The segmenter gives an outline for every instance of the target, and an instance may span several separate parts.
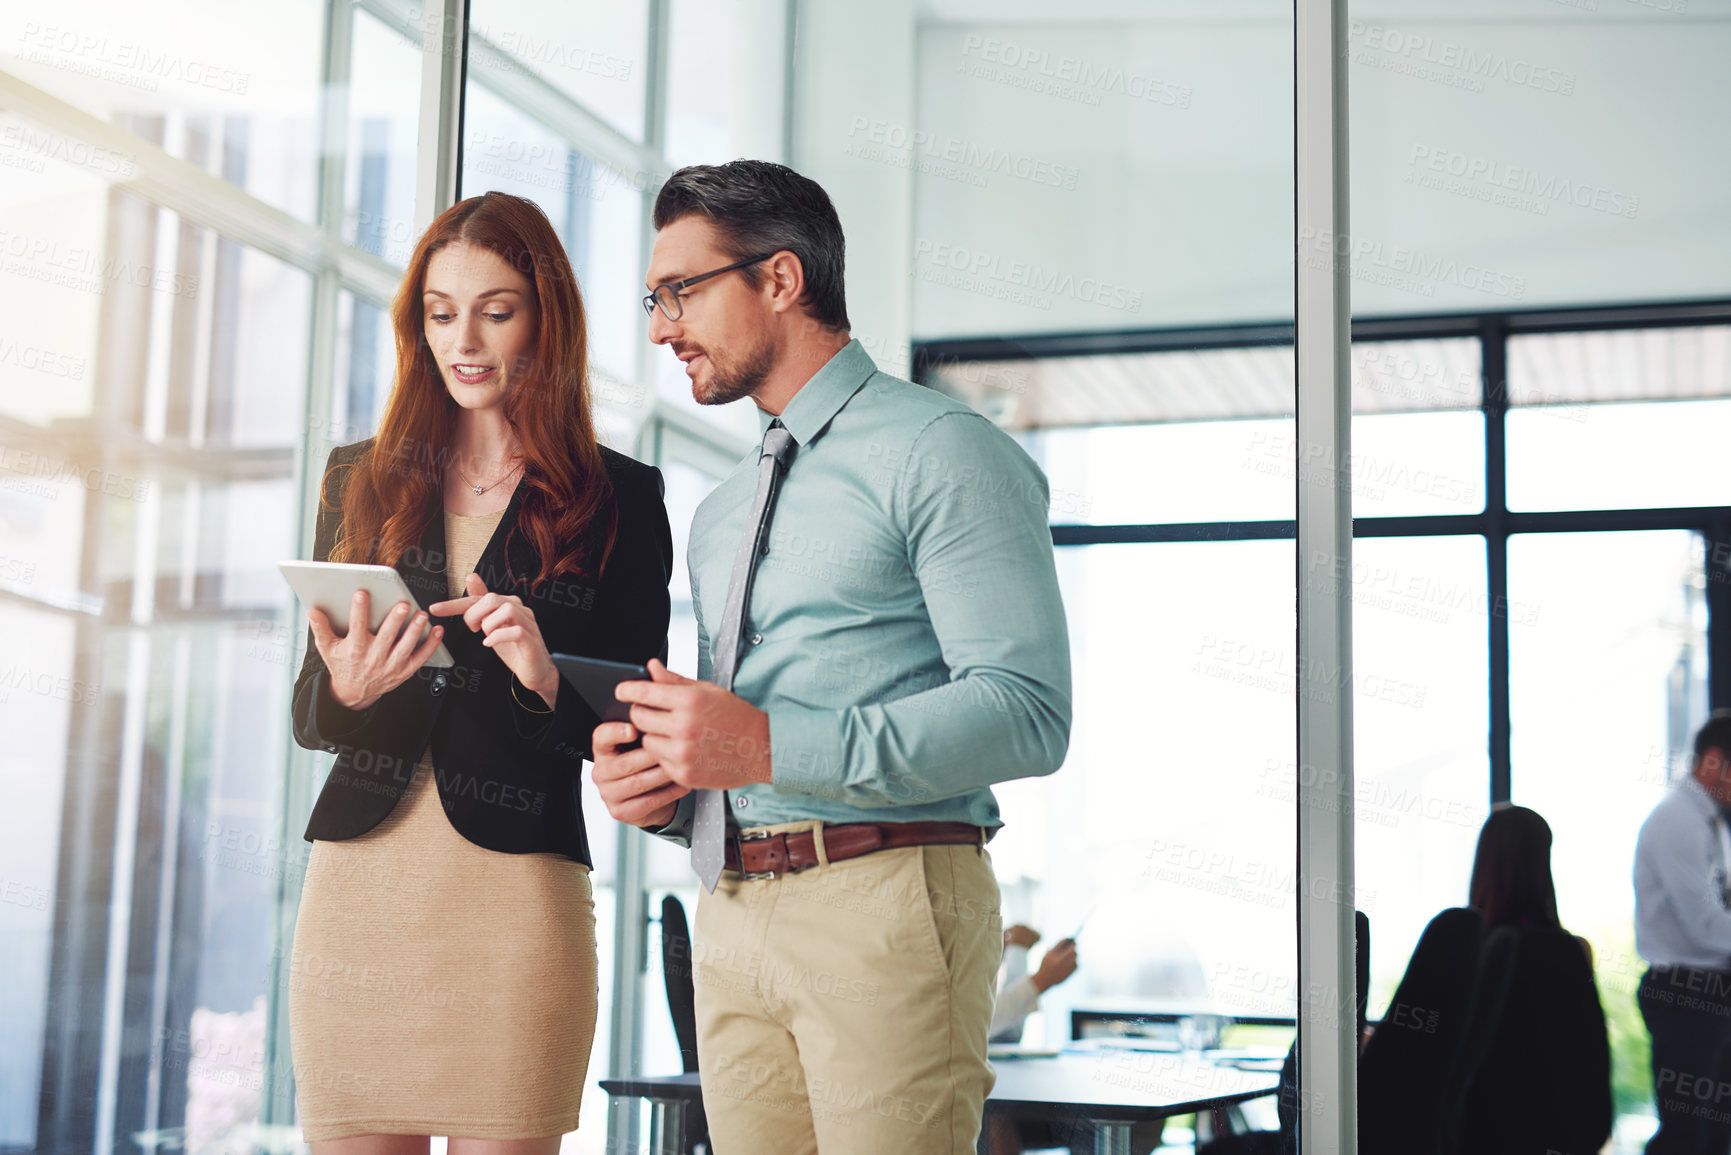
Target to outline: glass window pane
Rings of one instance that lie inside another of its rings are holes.
[[[1613,509],[1731,504],[1731,474],[1722,465],[1723,448],[1731,437],[1731,399],[1642,403],[1541,405],[1511,408],[1507,416],[1508,504],[1514,510]]]
[[[525,197],[540,205],[563,236],[572,219],[572,207],[578,197],[585,195],[583,176],[576,162],[577,153],[571,144],[541,122],[471,81],[466,89],[464,117],[465,142],[459,196],[468,198],[494,189]]]
[[[8,801],[0,810],[0,953],[0,998],[0,1145],[21,1151],[35,1148],[56,911],[62,809],[67,788],[71,730],[90,727],[100,715],[95,690],[78,684],[75,651],[76,626],[70,615],[29,608],[17,600],[0,599],[0,631],[7,640],[7,656],[0,660],[0,730],[6,734],[6,754],[0,762],[0,779]],[[0,526],[7,530],[0,567],[4,588],[19,596],[50,591],[44,564],[52,555],[14,537],[13,492],[0,484]],[[75,501],[53,511],[57,518],[78,512]]]
[[[479,0],[471,6],[469,81],[501,95],[571,102],[635,140],[644,138],[649,0]]]
[[[1047,430],[1025,436],[1024,443],[1047,472],[1052,492],[1051,520],[1057,524],[1126,524],[1239,520],[1288,519],[1294,517],[1296,444],[1292,419]]]
[[[613,944],[618,922],[617,841],[621,834],[618,824],[611,820],[588,772],[583,774],[581,805],[594,863],[590,876],[595,905],[598,962],[597,983],[599,992],[598,1011],[585,1084],[580,1109],[583,1123],[576,1135],[566,1135],[567,1149],[598,1154],[604,1152],[609,1096],[599,1085],[600,1073],[608,1069],[612,1022],[609,1008],[622,991],[614,982]]]
[[[589,356],[594,365],[616,381],[635,382],[645,320],[639,303],[643,295],[641,263],[642,177],[631,178],[588,156],[542,124],[470,82],[465,117],[465,147],[460,196],[469,197],[494,189],[531,199],[545,211],[560,236],[580,283],[588,320]],[[640,395],[631,405],[640,408],[648,399]],[[613,394],[599,396],[600,401],[612,404]]]
[[[0,408],[14,421],[0,450],[0,627],[13,642],[0,666],[0,723],[19,756],[0,765],[8,798],[0,878],[30,900],[0,906],[0,988],[32,1003],[0,1007],[0,1147],[89,1149],[105,1131],[122,1144],[150,1131],[204,1151],[242,1142],[261,1123],[266,994],[295,861],[284,833],[300,816],[284,813],[291,638],[288,599],[274,564],[298,548],[293,453],[305,428],[313,280],[309,273],[108,183],[126,174],[55,160],[6,183],[3,220],[8,251],[0,308],[9,317]],[[292,124],[207,114],[158,117],[163,139],[205,149],[224,174],[269,203],[296,208],[251,183],[270,164],[304,175],[317,168]],[[280,12],[282,62],[294,61],[298,11]],[[104,1038],[156,1041],[122,1048],[117,1063],[103,1061]],[[261,123],[277,125],[251,154],[239,150]],[[128,16],[109,30],[111,48],[135,28]],[[233,12],[211,16],[232,35]],[[116,954],[108,931],[123,927]]]
[[[283,583],[276,563],[295,554],[295,494],[289,477],[200,487],[196,543],[187,543],[196,561],[195,582],[196,602],[222,606],[230,610],[251,611],[281,602]]]
[[[1715,505],[1731,503],[1731,478],[1715,464],[1731,425],[1731,388],[1731,326],[1523,335],[1509,340],[1508,491],[1510,509],[1545,510]]]
[[[664,498],[673,532],[674,555],[670,589],[674,610],[669,639],[669,662],[671,667],[696,677],[697,636],[686,551],[689,539],[689,529],[698,505],[715,487],[719,479],[689,465],[676,461],[668,461],[661,464],[666,490]]]
[[[1068,759],[1059,774],[996,786],[1005,826],[990,848],[1004,897],[1004,922],[1026,922],[1061,938],[1091,908],[1078,975],[1042,997],[1044,1041],[1050,1046],[1067,1039],[1069,1007],[1156,998],[1206,1000],[1245,1014],[1290,1015],[1293,1005],[1294,802],[1290,770],[1295,738],[1295,627],[1290,589],[1294,550],[1290,541],[1086,546],[1059,551],[1059,566],[1072,646],[1074,717]],[[1131,917],[1135,911],[1160,911],[1156,919]],[[1032,1021],[1024,1042],[1042,1038]]]
[[[421,74],[421,46],[357,7],[354,12],[353,61],[349,91],[348,153],[345,168],[343,239],[397,266],[406,266],[415,245],[414,210]]]
[[[638,382],[638,358],[647,344],[644,327],[647,321],[639,303],[645,291],[640,247],[645,209],[635,186],[607,167],[581,158],[591,174],[584,197],[574,202],[570,225],[565,234],[568,251],[582,287],[588,319],[589,353],[592,362],[623,382]],[[635,394],[638,408],[648,403],[646,391]]]
[[[1479,341],[1465,338],[1398,341],[1357,341],[1352,344],[1353,413],[1357,414],[1477,408],[1481,400],[1481,361]]]
[[[912,174],[914,233],[911,323],[917,337],[1113,331],[1292,317],[1293,269],[1290,15],[1271,8],[1257,18],[1224,24],[1171,18],[1176,10],[1141,5],[1078,4],[1020,9],[956,6],[917,24],[916,72],[889,84],[882,69],[837,70],[863,87],[830,113],[829,165],[875,183],[872,173]],[[1232,77],[1236,100],[1207,101],[1210,77]],[[898,44],[876,42],[885,59],[899,63]],[[812,26],[801,9],[800,36]]]
[[[314,464],[321,469],[331,448],[366,438],[375,431],[395,381],[395,340],[388,310],[344,291],[339,294],[337,344],[333,369],[332,409],[328,429],[313,429],[308,451]]]
[[[0,7],[0,42],[9,46],[5,70],[44,92],[235,185],[252,196],[306,221],[316,211],[317,127],[325,5],[311,0],[261,6],[193,0],[175,6],[171,18],[147,6],[102,0],[69,0],[50,12],[24,4]],[[75,145],[58,133],[33,128],[28,151],[63,151]]]
[[[1488,611],[1484,540],[1474,537],[1357,539],[1349,573],[1325,557],[1310,560],[1302,574],[1316,592],[1325,595],[1350,580],[1353,603],[1354,665],[1353,676],[1355,855],[1359,906],[1370,919],[1372,942],[1371,1017],[1382,1014],[1425,925],[1441,908],[1464,905],[1475,840],[1488,808]]]
[[[1049,472],[1065,473],[1064,490],[1101,498],[1096,502],[1078,497],[1069,511],[1054,506],[1054,520],[1102,524],[1290,517],[1294,474],[1332,481],[1294,442],[1290,421],[1294,392],[1291,348],[1273,347],[1205,351],[988,360],[937,359],[926,367],[929,384],[968,403],[1007,430],[1031,432]],[[1473,339],[1358,342],[1353,348],[1354,441],[1350,471],[1356,516],[1383,516],[1467,513],[1483,510],[1483,425],[1480,417],[1479,344]],[[1196,444],[1206,435],[1219,439],[1203,462],[1173,453],[1172,448]],[[1126,474],[1113,484],[1081,479],[1080,473],[1113,471],[1119,465],[1144,479],[1140,487]],[[1241,419],[1204,434],[1162,426],[1223,418]],[[1205,471],[1205,484],[1185,484],[1179,479],[1194,467]],[[1149,493],[1179,505],[1156,509]],[[1236,459],[1243,470],[1222,468]]]
[[[732,106],[733,86],[740,78],[735,75],[733,52],[736,43],[751,35],[779,29],[743,28],[751,6],[715,3],[711,0],[671,0],[669,21],[666,156],[674,168],[692,163],[722,163],[743,154],[776,160],[757,151],[740,152],[729,148],[730,132],[738,119]],[[778,92],[783,70],[771,67],[751,77],[759,86]],[[769,110],[751,109],[758,114]]]
[[[1731,397],[1731,325],[1537,334],[1511,338],[1508,349],[1510,400],[1515,405],[1541,405],[1574,402],[1631,401]]]
[[[1484,421],[1478,411],[1389,413],[1353,417],[1349,473],[1354,517],[1373,517],[1475,513],[1484,510]]]
[[[138,436],[197,447],[290,448],[303,421],[312,284],[309,274],[127,193],[85,184],[41,197],[6,201],[7,225],[29,240],[34,253],[15,267],[22,275],[0,278],[0,305],[17,318],[14,379],[37,387],[0,389],[0,411],[40,426],[57,419],[90,419],[130,429]]]
[[[646,872],[649,916],[655,923],[649,940],[644,985],[646,1004],[641,1070],[655,1072],[683,1070],[682,1060],[665,997],[661,916],[663,898],[671,893],[683,904],[688,930],[694,925],[699,892],[687,851],[663,840],[647,839]],[[683,462],[665,457],[659,462],[665,482],[665,502],[673,532],[674,553],[670,589],[672,612],[669,634],[669,667],[688,676],[696,676],[697,634],[687,563],[689,528],[698,505],[714,488],[720,479]],[[689,972],[689,955],[684,963]]]
[[[1278,417],[1292,416],[1295,394],[1294,355],[1290,346],[1162,353],[1116,354],[1001,360],[944,360],[928,367],[927,379],[935,388],[965,401],[1007,430]]]
[[[114,200],[106,176],[89,167],[44,160],[39,171],[24,175],[9,169],[0,181],[0,265],[0,315],[6,316],[5,339],[15,345],[1,371],[0,413],[42,427],[57,419],[89,417],[98,392],[96,356],[105,300],[172,298],[177,291],[196,293],[196,269],[190,279],[176,280],[181,271],[173,254],[161,265],[155,234],[155,211],[130,197],[116,208],[138,226],[105,239],[104,232]],[[29,122],[0,113],[0,145],[34,131]]]
[[[1618,1115],[1651,1113],[1647,1039],[1634,996],[1645,965],[1634,952],[1631,874],[1636,837],[1642,822],[1687,762],[1683,752],[1706,714],[1706,615],[1702,541],[1696,534],[1671,532],[1522,535],[1509,540],[1509,587],[1514,602],[1532,607],[1531,621],[1510,620],[1512,800],[1541,812],[1553,831],[1552,866],[1561,918],[1568,930],[1589,939],[1612,1043],[1614,1094]]]
[[[205,437],[239,447],[292,447],[303,420],[309,344],[299,335],[310,332],[312,281],[306,272],[225,240],[216,240],[219,263],[226,258],[231,268],[230,278],[214,286],[212,291],[232,294],[221,307],[224,326],[212,334],[209,406]]]

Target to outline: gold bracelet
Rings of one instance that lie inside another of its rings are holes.
[[[554,708],[536,709],[524,703],[517,693],[518,678],[512,671],[510,675],[511,683],[511,692],[518,705],[528,712],[536,714],[550,714],[554,712]]]

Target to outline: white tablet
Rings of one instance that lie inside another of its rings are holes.
[[[400,573],[391,566],[291,560],[279,562],[279,568],[304,605],[323,611],[339,635],[346,634],[354,595],[357,590],[367,590],[370,600],[370,629],[376,633],[394,604],[405,601],[417,609],[424,609],[408,588]],[[447,667],[455,663],[442,641],[427,662],[428,666]],[[423,641],[433,625],[430,621],[421,637]]]

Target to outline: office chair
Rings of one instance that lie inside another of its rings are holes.
[[[1461,1111],[1459,1151],[1480,1155],[1547,1150],[1565,1153],[1597,1152],[1612,1133],[1614,1111],[1607,1030],[1590,963],[1580,941],[1563,929],[1499,926],[1486,934],[1481,954],[1480,1004],[1472,1021],[1472,1042],[1462,1066],[1471,1076]]]
[[[1481,960],[1484,942],[1483,921],[1476,910],[1453,907],[1436,915],[1423,931],[1384,1018],[1361,1054],[1359,1068],[1359,1148],[1364,1155],[1452,1155],[1458,1144],[1458,1125],[1479,1039],[1501,1011],[1479,995],[1482,984],[1493,993],[1505,989],[1498,958],[1487,969]]]
[[[695,1019],[693,961],[689,928],[682,903],[672,894],[663,898],[660,917],[663,973],[670,1014],[685,1073],[698,1071],[697,1032]],[[690,1155],[701,1145],[708,1150],[707,1120],[701,1102],[692,1104],[686,1113],[685,1152]]]

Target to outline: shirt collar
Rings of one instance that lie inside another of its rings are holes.
[[[845,404],[878,369],[857,338],[853,339],[835,354],[797,391],[778,417],[800,446],[810,445]],[[766,431],[776,416],[759,408],[760,431]]]

